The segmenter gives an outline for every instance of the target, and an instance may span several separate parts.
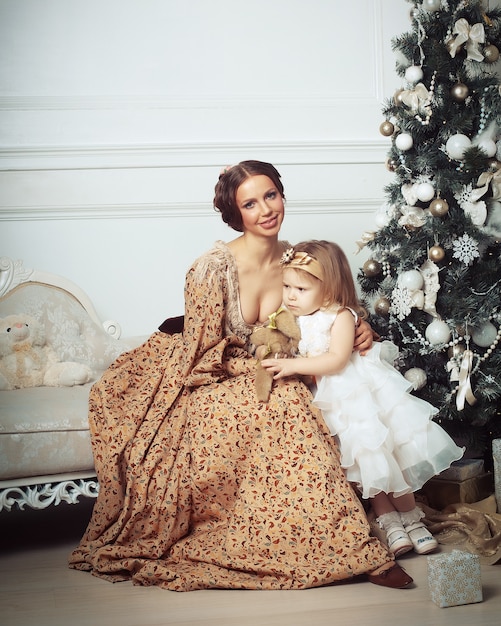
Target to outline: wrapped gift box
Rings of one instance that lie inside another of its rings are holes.
[[[441,608],[481,602],[483,600],[480,563],[479,556],[458,550],[454,550],[450,553],[427,556],[428,566],[428,582],[432,601]]]
[[[484,473],[484,463],[483,459],[460,459],[460,460],[453,462],[449,468],[440,473],[437,477],[437,479],[452,480],[463,481]]]
[[[497,506],[497,512],[501,514],[501,439],[494,439],[492,442],[493,466],[494,473],[495,495]]]
[[[486,498],[494,493],[493,475],[490,473],[484,473],[462,481],[433,478],[422,487],[421,492],[429,506],[437,510],[441,510],[450,504],[461,503],[470,503],[477,502]]]

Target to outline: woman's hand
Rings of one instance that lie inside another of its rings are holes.
[[[355,329],[354,350],[359,351],[363,357],[369,351],[372,346],[374,339],[373,331],[372,328],[368,322],[364,320],[360,320],[360,322]]]

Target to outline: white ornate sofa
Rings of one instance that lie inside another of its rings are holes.
[[[22,262],[0,257],[0,318],[20,313],[35,317],[45,328],[48,344],[57,354],[61,361],[74,361],[87,364],[93,370],[93,380],[87,384],[71,387],[36,387],[0,391],[0,511],[10,511],[14,505],[23,510],[25,505],[38,510],[61,502],[76,503],[79,496],[96,497],[98,489],[89,436],[87,409],[89,391],[92,384],[118,355],[140,344],[145,337],[120,339],[121,328],[114,320],[101,323],[89,298],[77,285],[62,277],[24,268]]]

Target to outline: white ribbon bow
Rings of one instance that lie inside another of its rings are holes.
[[[373,240],[375,236],[375,232],[371,231],[366,231],[362,234],[361,239],[360,239],[356,241],[356,246],[357,244],[358,249],[356,252],[357,255],[369,242]]]
[[[478,187],[476,197],[481,198],[487,191],[490,183],[492,193],[492,197],[495,201],[501,199],[501,168],[495,172],[483,172],[480,176],[477,182]]]
[[[456,404],[458,411],[464,410],[465,400],[470,404],[470,406],[475,404],[477,400],[472,391],[470,377],[473,359],[473,352],[470,350],[465,350],[463,354],[459,374],[459,384],[457,389]]]
[[[411,292],[411,306],[416,308],[420,310],[423,310],[425,299],[425,295],[423,290],[419,289],[412,291]]]
[[[484,25],[480,23],[475,24],[471,27],[466,19],[462,18],[456,22],[452,34],[457,35],[453,42],[449,45],[449,49],[451,57],[454,58],[460,46],[466,43],[467,58],[476,61],[482,61],[484,57],[479,49],[479,44],[484,43],[485,41]]]
[[[459,368],[457,364],[456,359],[450,359],[447,363],[446,367],[448,372],[450,372],[450,380],[451,382],[455,382],[459,381]]]
[[[464,213],[470,217],[473,224],[480,227],[484,225],[487,218],[487,207],[485,201],[473,202],[475,203],[470,202],[464,203],[462,206]]]
[[[424,84],[418,83],[414,88],[414,89],[402,91],[399,97],[402,102],[410,108],[413,113],[417,113],[420,109],[426,113],[429,109],[429,103],[426,104],[429,98],[429,93]]]
[[[423,310],[427,313],[434,317],[438,317],[438,314],[436,310],[436,306],[437,294],[440,289],[440,285],[438,276],[439,270],[438,266],[430,260],[426,260],[423,264],[420,269],[424,282],[424,299]]]
[[[416,204],[418,200],[417,191],[419,183],[406,183],[401,186],[401,192],[407,205],[412,207]]]
[[[427,215],[424,210],[418,207],[404,205],[399,208],[402,214],[398,221],[398,225],[405,227],[420,228],[426,223],[427,219]]]

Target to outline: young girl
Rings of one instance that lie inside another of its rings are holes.
[[[357,485],[363,497],[370,500],[379,525],[386,533],[389,550],[396,556],[413,549],[421,555],[437,549],[437,542],[422,522],[423,512],[416,505],[414,494],[428,480],[448,467],[462,456],[464,452],[432,418],[438,411],[432,405],[409,393],[410,384],[388,361],[392,362],[399,350],[390,342],[375,343],[365,356],[352,352],[353,339],[358,317],[367,315],[358,301],[350,267],[344,253],[336,244],[325,241],[301,242],[282,256],[284,305],[297,317],[301,332],[298,357],[293,359],[265,359],[261,365],[274,373],[275,380],[294,375],[313,376],[317,382],[313,404],[321,409],[324,419],[332,434],[338,436],[342,464],[349,480]]]

